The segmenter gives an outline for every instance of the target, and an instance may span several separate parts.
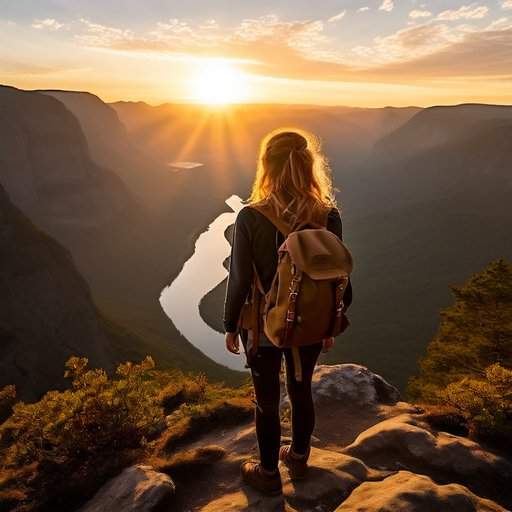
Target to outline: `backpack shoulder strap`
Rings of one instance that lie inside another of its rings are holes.
[[[271,208],[263,206],[253,205],[249,205],[250,207],[255,209],[268,219],[284,236],[286,238],[292,230],[290,226],[284,221],[280,218],[275,215]]]

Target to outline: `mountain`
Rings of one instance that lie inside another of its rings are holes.
[[[1,86],[0,91],[0,179],[13,201],[38,224],[55,233],[73,230],[78,227],[86,229],[104,228],[137,209],[137,205],[121,180],[112,172],[98,165],[91,159],[87,143],[77,119],[56,99],[37,93]]]
[[[511,108],[491,105],[458,105],[454,107],[362,109],[330,107],[267,105],[239,105],[220,111],[194,105],[164,105],[153,107],[143,103],[104,104],[99,98],[83,93],[61,91],[18,93],[17,99],[30,98],[16,115],[19,136],[9,139],[19,155],[31,155],[31,141],[40,139],[49,125],[47,152],[53,154],[59,180],[76,169],[99,168],[123,186],[125,202],[110,215],[111,222],[99,222],[103,217],[92,211],[89,230],[76,220],[77,213],[61,207],[61,230],[48,223],[48,231],[70,250],[78,268],[91,287],[95,302],[109,317],[143,339],[151,354],[159,352],[165,364],[204,371],[212,378],[236,384],[242,376],[212,362],[183,338],[159,307],[158,298],[163,287],[171,282],[193,251],[196,238],[225,207],[224,200],[234,192],[246,197],[254,174],[259,138],[269,130],[283,125],[302,126],[320,135],[332,166],[343,215],[344,237],[355,256],[354,303],[350,313],[352,326],[329,354],[329,362],[353,360],[372,367],[403,388],[436,328],[438,310],[449,303],[448,286],[464,281],[470,273],[499,257],[512,257],[509,233],[512,228],[509,200],[511,183],[512,153],[508,143],[512,134]],[[54,171],[39,165],[45,158],[27,158],[34,172],[18,172],[25,167],[10,165],[6,151],[1,152],[0,183],[7,176],[22,193],[17,200],[40,196],[30,177],[34,175],[44,182]],[[204,297],[200,310],[207,322],[220,329],[225,282]],[[60,134],[53,123],[38,125],[38,109],[32,109],[35,95],[42,98],[68,120],[66,133]],[[62,187],[54,192],[56,204],[68,205],[75,196]],[[165,164],[180,161],[200,162],[201,167],[176,171]],[[143,195],[130,179],[138,174],[147,185]],[[26,211],[36,223],[43,217],[31,202]],[[101,185],[102,197],[115,197],[119,189]],[[0,130],[9,137],[9,119],[0,116]],[[75,146],[74,154],[80,165],[73,165],[68,151]],[[42,144],[35,144],[42,156]]]
[[[144,103],[119,102],[112,105],[129,132],[152,153],[164,161],[191,161],[200,162],[211,168],[210,181],[215,189],[222,187],[226,195],[236,190],[239,194],[246,195],[254,174],[258,148],[261,138],[272,130],[285,126],[305,128],[318,135],[322,140],[333,167],[338,175],[350,175],[371,150],[374,142],[384,135],[399,127],[421,109],[416,107],[400,108],[367,109],[361,108],[288,105],[262,105],[258,104],[234,105],[224,110],[217,110],[199,105],[171,104],[151,106]]]
[[[91,288],[93,300],[105,317],[105,329],[117,340],[103,365],[124,359],[139,359],[149,354],[154,357],[159,367],[172,367],[206,372],[212,380],[223,380],[230,383],[239,382],[244,375],[214,363],[184,339],[163,312],[158,301],[161,290],[179,270],[193,248],[193,234],[223,207],[217,203],[197,208],[198,198],[192,175],[177,177],[175,184],[186,183],[172,192],[180,197],[177,201],[169,193],[168,204],[158,215],[134,197],[121,178],[124,172],[105,169],[93,160],[89,149],[92,145],[84,134],[79,120],[58,100],[45,94],[24,91],[9,87],[0,87],[0,181],[16,206],[39,228],[53,237],[71,253],[78,270]],[[123,342],[125,330],[134,334],[139,341]],[[153,186],[165,190],[164,185],[156,179]],[[42,357],[43,344],[36,347],[40,352],[33,357]],[[175,221],[181,211],[185,216],[182,222]],[[188,208],[193,214],[186,216]],[[188,196],[186,187],[192,190]]]
[[[182,350],[152,337],[135,335],[114,321],[96,306],[88,285],[77,269],[70,252],[55,240],[40,230],[13,204],[0,184],[0,288],[2,292],[2,306],[0,310],[0,388],[9,384],[16,384],[18,398],[25,400],[36,399],[49,389],[61,389],[64,385],[63,370],[65,361],[72,356],[83,356],[89,359],[90,366],[112,371],[121,361],[141,361],[148,354],[152,355],[161,368],[178,367],[192,369],[195,362],[201,367],[200,359],[193,350],[190,358],[182,354]],[[213,374],[214,363],[201,365]]]
[[[111,341],[103,329],[102,320],[93,302],[88,286],[75,268],[71,255],[57,242],[37,229],[10,201],[4,189],[0,185],[0,287],[2,291],[2,306],[0,310],[0,387],[9,384],[15,384],[22,399],[32,399],[49,389],[63,386],[63,363],[72,355],[80,355],[88,357],[92,365],[112,369],[113,358]]]
[[[355,270],[353,275],[354,301],[349,313],[351,327],[341,336],[328,358],[328,362],[353,361],[372,367],[403,389],[408,379],[416,370],[416,362],[424,353],[427,344],[434,335],[440,310],[450,303],[449,286],[461,283],[477,269],[500,257],[512,258],[512,210],[509,204],[512,188],[511,170],[512,166],[512,120],[505,119],[510,107],[490,107],[488,111],[483,106],[478,110],[481,120],[466,131],[460,131],[433,147],[426,149],[422,146],[408,157],[393,156],[395,147],[405,147],[409,144],[410,130],[400,129],[394,134],[395,145],[377,158],[373,152],[359,167],[347,186],[341,180],[342,194],[344,239],[354,254]],[[457,106],[421,110],[410,122],[418,133],[427,133],[432,125],[465,125],[466,109]],[[219,329],[225,289],[225,281],[203,298],[201,306],[202,317],[212,326]],[[379,142],[378,146],[383,153],[388,146]],[[464,119],[458,120],[460,112]]]
[[[353,191],[352,203],[360,203],[360,208],[346,216],[344,224],[346,240],[353,251],[356,264],[354,276],[354,302],[351,313],[352,326],[333,352],[331,360],[355,360],[374,367],[401,387],[415,370],[417,361],[435,332],[439,310],[450,303],[448,287],[465,281],[475,268],[481,268],[499,257],[512,258],[512,247],[509,234],[512,230],[512,213],[509,202],[511,191],[512,148],[509,142],[512,135],[512,120],[483,118],[464,134],[457,132],[449,139],[429,149],[422,148],[403,160],[389,156],[390,165],[370,160],[362,174],[361,188]],[[422,110],[411,122],[419,132],[428,133],[428,127],[450,121],[451,126],[466,123],[457,119],[460,113],[465,117],[466,109],[448,108],[434,109],[426,115]],[[403,128],[401,139],[396,135],[397,146],[407,146],[411,132]]]
[[[419,112],[408,121],[387,135],[382,137],[376,144],[374,158],[382,157],[390,162],[405,159],[419,152],[428,150],[458,140],[463,140],[471,136],[475,130],[479,130],[484,123],[498,120],[512,121],[512,106],[476,104],[462,104],[453,106],[437,106],[426,108]]]
[[[159,205],[163,200],[169,200],[178,178],[170,172],[164,163],[153,157],[151,153],[143,149],[134,137],[130,137],[124,125],[120,120],[115,110],[95,95],[88,92],[82,92],[59,90],[41,90],[40,93],[48,95],[60,101],[79,121],[87,140],[92,159],[96,162],[118,174],[128,186],[133,194],[148,208],[153,208]]]

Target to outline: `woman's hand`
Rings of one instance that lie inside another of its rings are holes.
[[[239,340],[239,336],[237,332],[231,333],[230,332],[226,332],[225,339],[226,343],[226,347],[228,351],[234,354],[240,354]]]
[[[322,352],[327,352],[334,346],[335,342],[335,338],[334,337],[330,337],[322,340],[323,344]]]

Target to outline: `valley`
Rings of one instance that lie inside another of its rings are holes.
[[[512,132],[512,106],[472,105],[424,108],[362,108],[267,105],[237,105],[224,110],[184,104],[105,103],[92,94],[63,91],[23,91],[3,86],[0,93],[0,180],[14,204],[37,226],[70,251],[77,268],[90,287],[94,302],[103,314],[139,340],[119,348],[119,352],[139,359],[150,352],[160,366],[207,372],[208,377],[236,386],[246,375],[211,360],[212,353],[223,353],[221,320],[225,286],[224,273],[205,287],[200,303],[200,317],[193,311],[178,316],[206,322],[212,329],[199,325],[203,346],[188,339],[172,312],[164,313],[158,300],[163,290],[177,279],[183,279],[184,264],[193,254],[197,239],[215,219],[231,211],[224,201],[234,194],[246,198],[252,182],[260,137],[277,126],[301,126],[320,136],[332,169],[344,226],[344,239],[355,255],[354,303],[350,311],[351,326],[328,356],[328,362],[356,362],[369,366],[403,389],[436,329],[439,311],[449,302],[448,286],[465,280],[467,276],[497,257],[512,257],[510,238],[512,215],[508,202],[511,185],[512,151],[508,143]],[[175,173],[168,165],[187,164]]]

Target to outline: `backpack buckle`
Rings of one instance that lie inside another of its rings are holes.
[[[337,317],[341,317],[343,312],[344,307],[344,303],[345,302],[341,301],[336,309],[336,315]]]
[[[287,311],[286,320],[288,322],[293,322],[295,317],[295,315],[294,311],[289,310]]]

